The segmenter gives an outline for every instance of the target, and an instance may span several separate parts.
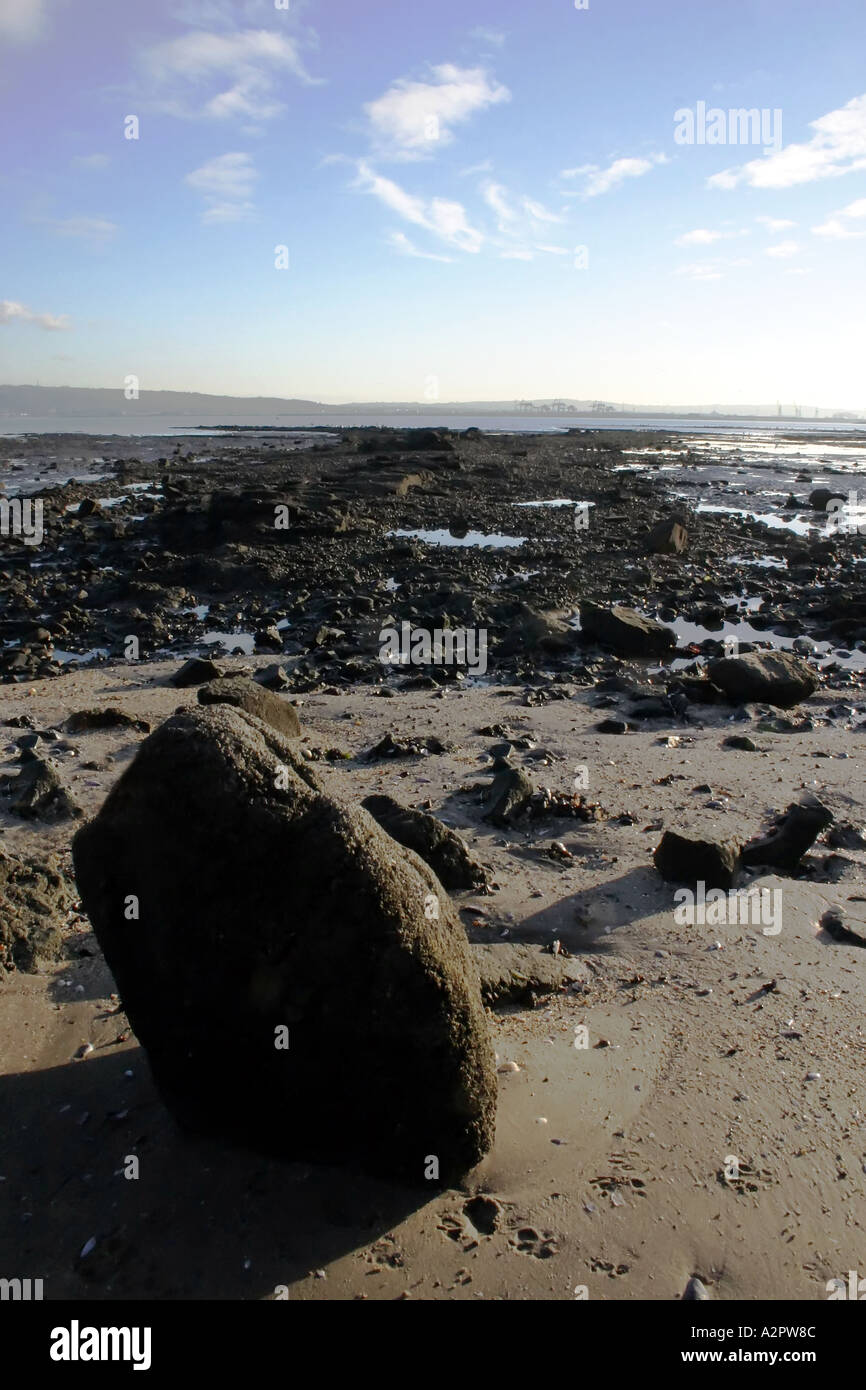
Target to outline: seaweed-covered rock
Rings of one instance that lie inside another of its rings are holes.
[[[75,883],[63,870],[56,856],[18,858],[0,849],[0,966],[32,972],[41,964],[57,960],[63,951],[63,929],[68,914],[76,899]]]
[[[212,680],[201,686],[198,692],[198,700],[202,705],[227,704],[259,718],[287,737],[298,737],[300,733],[300,722],[295,708],[262,685],[246,677],[232,676]]]
[[[494,1059],[475,970],[462,926],[437,878],[419,857],[396,843],[365,810],[328,797],[294,744],[262,721],[226,705],[177,713],[144,742],[97,817],[76,835],[73,851],[81,896],[164,1099],[183,1125],[277,1153],[336,1161],[353,1157],[380,1171],[422,1181],[431,1155],[447,1182],[476,1164],[492,1143],[496,1097]]]

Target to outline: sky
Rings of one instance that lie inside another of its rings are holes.
[[[344,401],[502,400],[564,397],[650,405],[767,402],[866,410],[866,5],[863,0],[531,0],[146,0],[0,0],[0,383],[141,388]]]

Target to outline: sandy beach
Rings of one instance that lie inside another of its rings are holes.
[[[830,1281],[862,1263],[866,1142],[862,1104],[864,958],[857,948],[831,940],[817,925],[828,908],[842,907],[849,927],[866,929],[866,858],[860,849],[836,856],[819,840],[805,878],[762,876],[753,883],[782,891],[781,931],[767,935],[760,925],[679,925],[672,889],[651,863],[663,827],[743,840],[805,791],[817,793],[840,822],[858,821],[863,801],[859,694],[842,729],[822,717],[835,698],[819,690],[803,707],[815,726],[804,734],[754,732],[755,752],[724,747],[725,738],[745,727],[713,707],[677,733],[655,727],[616,736],[598,734],[589,692],[527,709],[519,690],[494,685],[466,690],[404,691],[384,701],[371,688],[294,697],[307,750],[340,749],[349,759],[315,764],[328,785],[354,800],[380,791],[431,811],[457,830],[491,875],[491,892],[455,895],[470,939],[498,950],[519,943],[550,964],[551,942],[559,942],[570,977],[487,1010],[497,1055],[499,1096],[495,1146],[460,1187],[424,1194],[341,1167],[281,1162],[181,1135],[164,1109],[86,919],[72,908],[64,926],[64,958],[31,971],[4,972],[0,1017],[4,1260],[44,1274],[46,1297],[105,1299],[678,1299],[696,1275],[714,1299],[823,1299]],[[38,728],[59,728],[74,711],[111,706],[154,727],[196,696],[167,684],[178,661],[79,671],[2,690],[6,773],[14,770],[9,721],[28,714]],[[549,819],[503,831],[485,823],[478,789],[489,779],[491,739],[478,730],[504,723],[527,743],[515,756],[537,785],[569,791],[579,764],[607,818],[588,825]],[[84,817],[94,814],[146,734],[123,728],[64,737],[55,761]],[[30,824],[3,812],[2,849],[11,854],[55,853],[68,869],[70,836],[78,823]],[[368,762],[361,756],[391,730],[405,738],[435,734],[451,747],[446,754]],[[267,656],[224,658],[223,669],[262,669]],[[138,1180],[123,1176],[129,1154],[140,1158]],[[568,853],[548,857],[552,840]]]

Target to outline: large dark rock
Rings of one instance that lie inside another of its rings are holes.
[[[261,719],[279,732],[289,737],[298,737],[300,733],[300,722],[294,707],[255,681],[243,676],[231,676],[210,681],[198,690],[198,700],[202,705],[227,704]]]
[[[826,511],[829,503],[832,499],[844,502],[848,501],[846,495],[830,488],[826,487],[820,487],[811,492],[809,498],[809,506],[813,509],[820,511]]]
[[[293,744],[260,720],[224,705],[178,713],[145,741],[95,819],[76,835],[73,850],[80,894],[166,1103],[184,1125],[285,1155],[336,1161],[354,1157],[377,1170],[423,1181],[426,1162],[434,1155],[447,1182],[477,1163],[492,1143],[495,1109],[494,1059],[468,942],[446,894],[427,864],[390,838],[367,812],[327,797]],[[281,1027],[289,1028],[288,1049],[274,1046]],[[138,920],[127,919],[131,899],[138,902]]]
[[[487,877],[483,867],[473,858],[464,842],[457,834],[435,817],[420,811],[404,807],[388,795],[370,795],[361,804],[394,840],[418,854],[433,870],[444,887],[450,890],[467,890],[485,886]]]
[[[222,673],[215,663],[206,658],[193,657],[186,661],[170,678],[171,684],[178,688],[186,688],[203,684],[222,677]]]
[[[661,554],[680,554],[687,550],[689,543],[688,531],[682,522],[673,517],[657,523],[644,539],[644,549],[650,553]]]
[[[729,699],[739,702],[763,702],[782,708],[789,708],[808,698],[818,687],[820,679],[816,671],[801,658],[788,651],[752,651],[744,656],[720,658],[709,663],[708,674],[711,682],[723,690]]]
[[[497,769],[485,797],[489,809],[483,818],[496,826],[507,828],[526,810],[535,791],[535,787],[526,773],[521,769],[506,765]]]
[[[702,881],[708,888],[728,890],[735,886],[741,865],[740,845],[732,841],[711,841],[688,838],[668,829],[654,852],[654,863],[662,878],[667,881],[695,885]]]
[[[768,835],[747,844],[743,850],[743,862],[747,865],[758,865],[793,871],[818,836],[833,823],[833,813],[817,799],[813,799],[789,806],[780,824]]]
[[[662,655],[675,647],[675,637],[673,631],[652,619],[641,615],[632,609],[616,605],[608,609],[590,602],[583,602],[580,606],[581,627],[585,636],[626,655]]]
[[[573,648],[577,637],[575,630],[552,614],[538,612],[525,603],[520,603],[498,648],[498,654],[504,656],[525,652],[563,653]]]
[[[0,850],[0,966],[33,972],[42,964],[57,960],[63,952],[63,927],[76,898],[75,884],[63,870],[56,856],[17,858]]]

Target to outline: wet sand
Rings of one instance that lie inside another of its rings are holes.
[[[802,707],[815,727],[802,733],[771,733],[730,721],[730,708],[705,707],[687,728],[654,723],[621,737],[598,734],[590,690],[529,708],[519,687],[403,691],[383,700],[370,687],[294,695],[307,748],[343,748],[351,760],[316,765],[325,783],[358,800],[378,790],[432,810],[461,833],[498,885],[490,894],[457,896],[471,940],[561,945],[573,954],[579,977],[567,990],[490,1012],[501,1067],[496,1147],[458,1190],[398,1188],[345,1169],[279,1162],[180,1136],[159,1100],[87,923],[73,915],[67,925],[69,957],[34,974],[10,973],[0,983],[1,1262],[44,1279],[47,1298],[398,1299],[677,1299],[694,1273],[717,1299],[825,1300],[827,1282],[866,1262],[866,1141],[862,1096],[865,954],[828,938],[816,925],[828,907],[843,906],[851,928],[866,929],[866,853],[846,849],[840,881],[820,882],[827,845],[815,845],[815,881],[763,877],[760,885],[782,890],[782,931],[767,936],[759,925],[688,926],[676,923],[673,886],[662,882],[651,863],[663,827],[747,839],[806,789],[817,792],[839,819],[859,822],[864,798],[860,691],[845,692],[851,715],[824,719],[840,696],[822,689]],[[155,724],[196,695],[165,685],[178,661],[90,669],[1,689],[0,721],[29,712],[39,728],[58,725],[74,710],[110,704]],[[536,744],[513,755],[537,784],[570,792],[577,765],[588,768],[588,795],[609,813],[595,825],[545,819],[511,831],[490,828],[474,786],[488,780],[492,739],[477,730],[501,721]],[[56,756],[64,783],[90,816],[145,735],[123,729],[64,737],[77,751]],[[23,823],[2,810],[0,845],[11,853],[66,852],[74,824]],[[403,736],[433,734],[454,745],[448,754],[382,763],[358,759],[389,730]],[[751,734],[759,752],[722,747],[730,732]],[[274,657],[225,658],[225,669],[267,665]],[[561,865],[545,853],[556,839],[575,857]],[[2,772],[16,771],[8,726]],[[124,1177],[130,1154],[139,1157],[139,1178]]]

